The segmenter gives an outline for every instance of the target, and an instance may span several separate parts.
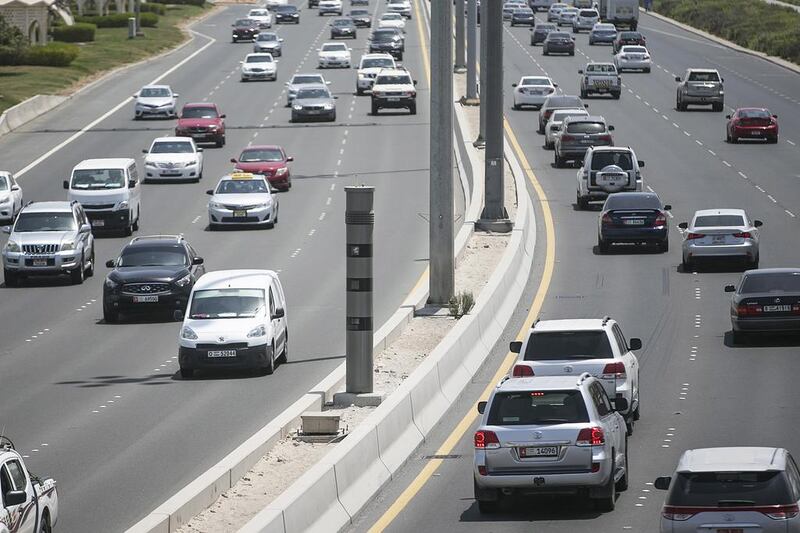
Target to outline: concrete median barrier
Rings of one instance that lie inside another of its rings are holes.
[[[36,95],[4,111],[0,117],[0,135],[8,133],[18,128],[26,123],[56,107],[68,99],[66,96],[48,95]]]
[[[380,457],[376,426],[362,424],[328,455],[328,459],[334,464],[338,500],[350,517],[355,516],[371,498],[376,493],[390,480],[391,475]]]
[[[379,454],[388,471],[392,475],[405,463],[410,455],[424,440],[423,435],[414,423],[411,397],[408,390],[401,391],[397,390],[384,401],[378,409],[386,413],[377,414],[376,430],[377,434]]]

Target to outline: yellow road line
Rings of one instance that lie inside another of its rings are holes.
[[[546,253],[543,273],[535,296],[529,312],[515,339],[522,340],[540,312],[550,286],[555,262],[555,233],[552,215],[546,195],[534,173],[508,121],[504,118],[504,128],[513,149],[534,189],[544,220]],[[431,459],[425,465],[422,470],[382,516],[369,528],[369,533],[383,532],[406,507],[433,475],[442,463],[442,459]],[[477,403],[471,405],[468,411],[436,452],[436,455],[449,455],[478,417]],[[481,400],[487,399],[495,385],[508,371],[516,358],[516,354],[508,352],[494,375],[480,395]],[[423,50],[427,50],[423,41]]]

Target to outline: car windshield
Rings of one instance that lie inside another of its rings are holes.
[[[269,16],[269,12],[266,10],[251,10],[248,15],[248,16],[253,17],[258,17]]]
[[[377,31],[372,34],[371,40],[381,42],[389,41],[394,40],[398,38],[396,33],[391,31]]]
[[[578,14],[582,17],[597,17],[598,15],[597,11],[591,10],[581,10]]]
[[[743,294],[752,293],[779,292],[783,291],[792,292],[800,292],[800,271],[795,272],[774,272],[754,274],[748,274],[744,279],[739,292]]]
[[[566,130],[568,133],[595,134],[606,132],[606,125],[600,122],[578,122],[568,124]]]
[[[546,101],[544,107],[549,108],[559,107],[562,108],[582,108],[583,105],[579,97],[575,96],[550,96]]]
[[[739,118],[755,118],[768,119],[772,117],[769,111],[761,109],[751,109],[747,110],[739,110],[738,113]]]
[[[546,332],[534,333],[530,338],[525,351],[524,360],[532,361],[580,359],[605,358],[613,358],[613,353],[607,335],[603,330],[597,331],[580,331]]]
[[[745,225],[744,218],[740,215],[705,215],[696,217],[693,226],[698,227],[743,226]]]
[[[277,162],[283,160],[283,155],[281,150],[276,148],[258,148],[256,149],[252,149],[244,150],[240,156],[239,161],[242,162]]]
[[[337,19],[332,22],[333,25],[338,26],[350,26],[352,25],[352,21],[348,19]]]
[[[240,19],[236,21],[235,25],[241,27],[250,27],[254,25],[254,21],[250,19]]]
[[[540,391],[502,392],[495,395],[492,401],[487,421],[488,425],[505,426],[528,425],[539,425],[588,422],[588,416],[583,398],[580,391],[575,390],[567,391]]]
[[[533,14],[532,10],[523,8],[521,9],[515,9],[514,13],[512,14],[517,15],[533,15]]]
[[[269,54],[258,54],[254,55],[248,55],[245,61],[247,63],[266,63],[273,62],[273,57]]]
[[[411,78],[407,75],[384,75],[378,77],[375,82],[376,85],[407,85],[412,84]]]
[[[44,212],[34,212],[26,213],[24,212],[19,214],[14,228],[14,232],[76,231],[77,229],[76,224],[73,216],[71,212],[46,213]]]
[[[603,209],[608,210],[643,209],[656,209],[660,210],[662,206],[661,202],[657,196],[653,194],[629,193],[617,193],[609,195]]]
[[[324,44],[322,47],[322,51],[326,52],[337,51],[347,51],[347,46],[344,44]]]
[[[555,111],[551,117],[551,120],[554,124],[557,123],[563,122],[564,119],[568,117],[574,117],[585,116],[588,114],[579,110],[575,110],[573,111],[569,111],[565,112],[561,111]]]
[[[366,16],[370,13],[366,10],[353,10],[348,13],[352,16]]]
[[[299,90],[295,98],[299,100],[304,99],[323,99],[330,98],[330,95],[326,89],[320,88],[310,88]]]
[[[324,83],[322,76],[316,75],[301,75],[297,76],[294,76],[289,84],[296,85],[308,84],[317,83]]]
[[[277,41],[278,39],[277,35],[273,33],[259,33],[257,37],[257,41]]]
[[[150,98],[163,97],[170,97],[171,95],[170,90],[165,88],[142,88],[139,94],[140,97]]]
[[[612,64],[591,64],[586,66],[586,72],[596,74],[600,73],[607,74],[616,74],[616,67]]]
[[[267,185],[263,179],[252,179],[242,180],[231,179],[221,181],[218,186],[215,194],[260,194],[267,193],[268,191]]]
[[[595,25],[593,29],[593,31],[600,32],[611,32],[615,33],[616,32],[616,28],[612,25],[606,25],[602,24],[600,25]]]
[[[688,81],[709,82],[719,82],[719,75],[715,72],[691,72],[688,77]]]
[[[384,14],[381,18],[383,20],[403,20],[403,16],[398,13],[386,13],[388,14]]]
[[[388,58],[369,58],[367,59],[363,59],[361,64],[361,68],[378,68],[383,67],[390,68],[394,67],[394,63],[392,59]]]
[[[218,118],[219,116],[216,108],[208,106],[198,107],[184,107],[182,111],[182,118]]]
[[[592,154],[591,167],[592,170],[601,170],[607,166],[614,165],[619,167],[624,170],[633,170],[633,163],[631,155],[629,152],[611,151],[599,151]]]
[[[636,32],[621,32],[620,34],[620,38],[630,40],[635,39],[639,39],[642,37],[640,33]]]
[[[647,53],[647,49],[643,47],[626,46],[622,48],[622,52],[625,53]]]
[[[75,170],[73,173],[71,187],[74,189],[119,189],[125,187],[124,171],[121,169],[97,169],[95,170]]]
[[[4,191],[9,189],[8,178],[7,180],[6,176],[0,175],[0,191]]]
[[[285,5],[283,6],[277,6],[273,8],[276,12],[285,13],[293,13],[297,11],[297,7],[289,5]]]
[[[251,318],[256,316],[264,310],[264,291],[260,289],[210,289],[194,291],[189,316],[192,319],[241,318]]]
[[[169,153],[167,154],[180,153],[194,153],[195,150],[190,142],[168,141],[161,142],[155,142],[148,153],[155,154],[162,154]]]
[[[519,85],[528,86],[550,86],[550,81],[546,78],[523,78]]]
[[[667,505],[729,508],[734,512],[736,506],[751,506],[784,505],[794,503],[790,488],[786,478],[782,472],[770,471],[746,472],[714,472],[680,473],[675,477],[674,483],[670,488]]]
[[[552,24],[537,24],[534,28],[536,32],[537,31],[554,30],[556,25]]]
[[[188,259],[184,249],[179,246],[169,247],[161,246],[155,247],[133,246],[123,250],[118,262],[117,267],[135,267],[158,266],[188,266]]]

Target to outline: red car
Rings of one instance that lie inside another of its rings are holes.
[[[772,115],[766,108],[739,108],[731,115],[727,115],[726,138],[729,143],[735,143],[744,138],[752,139],[756,138],[763,139],[770,143],[778,143],[779,128],[777,119],[777,115]]]
[[[198,143],[204,142],[215,143],[217,147],[225,146],[225,114],[221,114],[216,104],[210,103],[186,103],[183,108],[175,129],[175,136],[192,137]]]
[[[291,189],[291,176],[288,163],[294,161],[293,157],[287,156],[282,147],[275,145],[261,145],[257,146],[249,146],[242,151],[238,159],[232,157],[231,162],[235,164],[235,169],[240,171],[264,175],[269,181],[271,185],[277,189],[285,191]]]

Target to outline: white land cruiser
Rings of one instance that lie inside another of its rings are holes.
[[[383,69],[377,74],[372,90],[371,111],[372,115],[377,115],[380,109],[387,108],[406,108],[412,116],[416,114],[416,80],[413,80],[409,72],[403,68]]]
[[[367,91],[371,90],[377,75],[384,68],[394,69],[397,65],[392,55],[387,53],[375,53],[373,54],[366,54],[361,57],[357,73],[356,91],[357,95],[362,95]]]
[[[0,533],[25,532],[51,532],[57,521],[59,508],[56,482],[50,478],[42,480],[29,472],[21,455],[15,450],[12,442],[6,437],[0,435],[0,484],[2,492],[2,508],[0,508]]]
[[[645,166],[645,162],[637,159],[635,152],[630,147],[608,146],[598,146],[587,149],[582,167],[577,170],[577,184],[576,201],[579,209],[587,209],[590,201],[604,201],[609,194],[623,191],[636,192],[641,192],[643,188],[643,179],[639,169]]]
[[[584,69],[577,71],[581,74],[580,93],[581,98],[585,98],[590,95],[595,94],[609,94],[615,99],[619,99],[621,95],[621,78],[614,63],[595,63],[593,62],[586,65]]]

